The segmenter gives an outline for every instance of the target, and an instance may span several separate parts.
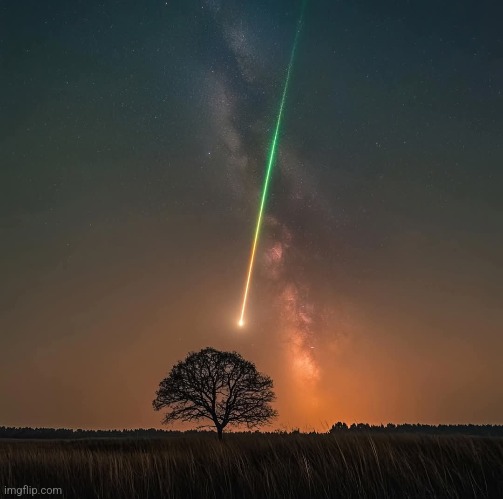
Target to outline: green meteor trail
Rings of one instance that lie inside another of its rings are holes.
[[[239,326],[244,326],[244,318],[250,285],[255,259],[256,251],[258,243],[268,191],[271,175],[275,161],[277,150],[279,133],[282,121],[289,83],[292,72],[297,47],[302,25],[305,7],[308,0],[304,0],[296,32],[293,46],[290,58],[279,110],[270,151],[262,193],[256,227],[254,235],[244,294],[239,322]]]

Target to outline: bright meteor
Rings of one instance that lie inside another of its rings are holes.
[[[282,121],[288,88],[294,62],[295,55],[301,29],[305,7],[307,0],[304,0],[291,54],[277,119],[270,151],[262,193],[257,221],[252,246],[245,286],[240,318],[238,324],[240,327],[244,327],[244,319],[249,291],[251,279],[253,272],[256,252],[261,228],[266,200],[272,171],[275,161],[277,150],[279,133]]]

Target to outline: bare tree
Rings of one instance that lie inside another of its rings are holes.
[[[186,421],[200,421],[209,420],[212,424],[202,426],[215,426],[220,440],[226,426],[246,425],[250,429],[270,422],[278,414],[269,404],[275,400],[272,378],[258,372],[254,364],[244,359],[237,352],[222,352],[209,347],[197,352],[191,352],[184,360],[177,363],[160,383],[153,406],[156,411],[167,408],[163,423],[168,424],[177,420]]]

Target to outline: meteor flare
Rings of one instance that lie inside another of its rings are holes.
[[[282,121],[288,88],[293,66],[296,50],[301,30],[305,7],[308,0],[304,0],[296,32],[293,46],[290,58],[285,82],[281,99],[280,106],[272,141],[269,156],[259,209],[258,217],[255,230],[246,280],[240,318],[238,324],[242,328],[244,324],[244,318],[254,264],[259,237],[262,223],[264,210],[272,171],[275,161],[277,150],[279,133]]]

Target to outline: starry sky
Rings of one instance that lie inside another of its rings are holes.
[[[236,327],[266,162],[300,10],[300,1],[191,0],[177,1],[0,1],[0,424],[91,428],[160,427],[160,415],[150,408],[156,387],[173,363],[206,346],[237,351],[274,379],[279,417],[273,428],[325,429],[337,421],[451,423],[503,423],[503,306],[503,93],[503,38],[498,1],[308,0],[289,90],[244,329]]]

